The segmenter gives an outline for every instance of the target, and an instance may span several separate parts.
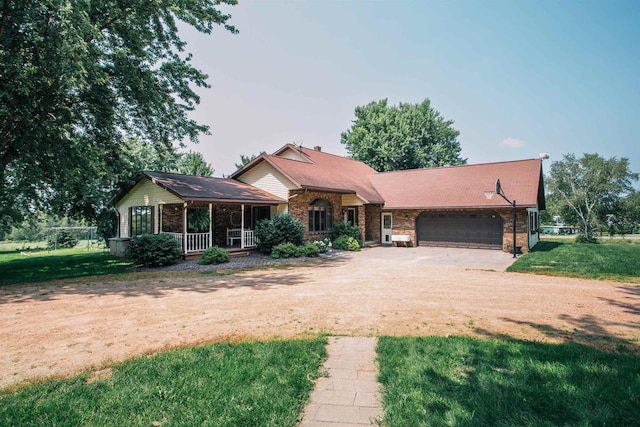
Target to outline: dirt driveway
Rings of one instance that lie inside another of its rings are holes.
[[[318,333],[357,335],[393,335],[464,334],[480,336],[504,336],[554,342],[569,340],[614,349],[618,346],[638,350],[640,333],[640,285],[539,276],[503,272],[511,260],[510,255],[495,251],[420,248],[375,248],[333,259],[218,276],[173,272],[160,277],[130,281],[97,279],[70,281],[44,285],[24,285],[0,288],[0,387],[41,376],[66,375],[136,355],[176,346],[225,340],[301,336]]]

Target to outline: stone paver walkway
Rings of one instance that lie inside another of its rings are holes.
[[[329,376],[317,379],[315,390],[311,393],[309,405],[305,408],[300,427],[342,427],[378,425],[382,415],[380,400],[380,387],[377,381],[377,368],[375,364],[376,337],[330,337],[327,349],[329,355],[323,367]]]

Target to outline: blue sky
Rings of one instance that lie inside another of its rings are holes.
[[[565,153],[597,153],[606,157],[629,157],[633,172],[640,172],[640,38],[640,1],[607,0],[595,1],[481,1],[370,1],[358,0],[328,1],[240,0],[237,6],[222,6],[241,33],[232,35],[219,28],[207,37],[187,28],[182,33],[195,65],[209,75],[212,88],[199,90],[202,102],[191,116],[211,127],[211,136],[201,136],[199,144],[189,148],[201,152],[219,176],[232,173],[242,154],[270,153],[287,143],[296,142],[308,147],[320,145],[325,152],[347,155],[339,136],[353,123],[354,107],[387,97],[390,103],[417,103],[428,97],[435,108],[459,130],[463,156],[470,164],[538,157],[539,152],[550,152],[551,161],[560,160]]]

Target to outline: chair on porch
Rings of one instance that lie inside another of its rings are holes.
[[[242,238],[242,229],[240,228],[227,228],[227,246],[233,246],[234,242],[237,238],[240,242]]]

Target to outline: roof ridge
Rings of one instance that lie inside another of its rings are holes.
[[[538,158],[531,158],[527,159],[511,160],[494,162],[480,163],[459,165],[443,166],[422,168],[418,168],[397,170],[391,171],[377,172],[373,175],[387,174],[407,172],[421,171],[430,170],[449,169],[456,168],[473,167],[495,165],[500,164],[511,163],[526,162],[530,161],[541,160]]]
[[[313,148],[306,147],[302,146],[303,149],[306,150],[310,151],[314,153],[318,153],[324,155],[341,158],[341,159],[353,161],[363,163],[362,161],[348,157],[332,153],[316,150]]]
[[[315,164],[315,162],[311,159],[306,154],[302,153],[306,158],[307,159],[296,159],[285,157],[279,156],[281,155],[267,154],[262,155],[266,158],[266,157],[273,158],[281,160],[285,160],[309,164]]]
[[[210,176],[198,175],[190,174],[175,172],[167,172],[155,171],[147,170],[143,170],[139,173],[146,174],[153,174],[172,175],[176,176],[193,177],[201,178],[214,179],[229,179],[231,178],[220,177]]]

